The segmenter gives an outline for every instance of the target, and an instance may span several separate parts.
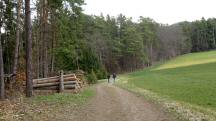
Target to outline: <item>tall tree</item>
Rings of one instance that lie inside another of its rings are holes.
[[[0,26],[0,99],[4,99],[5,97],[5,90],[4,75],[4,71],[3,56],[2,48],[1,37],[1,25]],[[1,24],[1,22],[0,23]]]
[[[15,24],[16,26],[15,18],[13,10],[14,10],[14,5],[15,5],[13,0],[3,0],[4,4],[4,10],[3,8],[4,16],[4,25],[3,23],[4,29],[4,33],[3,40],[4,40],[2,44],[4,51],[3,50],[4,60],[4,66],[5,64],[4,69],[5,73],[11,73],[12,71],[12,62],[13,64],[12,60],[14,59],[12,59],[14,55],[13,52],[14,54],[15,32]]]
[[[0,99],[4,99],[5,97],[5,91],[4,76],[4,70],[3,57],[2,46],[1,35],[2,37],[1,32],[3,21],[3,10],[2,12],[3,8],[3,4],[1,0],[0,5]]]
[[[155,45],[157,37],[156,39],[156,27],[157,23],[153,20],[149,18],[140,17],[139,28],[140,33],[141,31],[142,38],[144,43],[143,43],[146,49],[148,57],[148,65],[151,65],[153,61],[153,46]]]
[[[42,49],[43,51],[42,55],[43,53],[43,77],[47,77],[48,75],[48,33],[49,35],[48,30],[48,1],[46,0],[42,0],[42,18],[41,16],[42,22],[41,20],[42,24],[41,22],[42,27],[41,25],[42,29],[42,35],[43,33],[42,38],[43,44],[41,45],[43,45]]]
[[[31,13],[30,4],[30,0],[25,0],[25,31],[26,47],[26,95],[27,97],[31,97],[33,94],[32,73],[32,37],[31,33],[32,35],[31,22]]]
[[[18,0],[17,3],[17,21],[16,25],[17,23],[16,28],[16,37],[15,46],[14,55],[13,68],[12,73],[15,74],[12,78],[12,83],[14,83],[16,79],[17,68],[18,64],[19,49],[20,39],[20,33],[21,27],[20,29],[21,25],[21,12],[22,4],[22,0]]]

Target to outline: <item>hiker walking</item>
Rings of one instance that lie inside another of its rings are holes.
[[[110,75],[107,75],[108,83],[110,83]]]
[[[113,78],[113,83],[115,83],[116,75],[114,72],[112,76]]]

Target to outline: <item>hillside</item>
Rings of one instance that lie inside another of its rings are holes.
[[[164,96],[176,101],[194,105],[207,109],[210,109],[216,111],[216,73],[215,75],[216,69],[216,51],[207,52],[188,54],[181,56],[162,64],[140,71],[128,74],[121,76],[121,78],[128,79],[127,83],[136,87],[151,91],[161,96]]]

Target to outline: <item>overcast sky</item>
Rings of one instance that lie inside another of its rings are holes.
[[[113,16],[117,16],[120,13],[122,13],[128,17],[133,17],[134,20],[136,20],[141,16],[153,18],[156,22],[167,24],[165,23],[172,24],[178,22],[187,20],[188,21],[193,21],[201,18],[202,17],[209,18],[216,17],[216,0],[85,0],[86,4],[84,8],[86,14],[95,15],[100,15],[100,13],[103,13],[104,15],[109,14]]]

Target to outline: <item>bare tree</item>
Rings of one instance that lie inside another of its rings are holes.
[[[21,22],[20,18],[22,6],[22,0],[18,0],[17,3],[17,19],[16,34],[16,38],[15,47],[14,54],[13,69],[13,74],[15,74],[17,73],[18,57],[19,55],[19,50],[20,36],[20,32]],[[14,75],[12,78],[12,83],[14,83],[16,79],[16,75]]]
[[[33,94],[32,73],[32,37],[31,33],[32,35],[31,20],[31,13],[30,4],[30,0],[25,0],[25,28],[26,50],[26,95],[27,97],[31,97]]]

